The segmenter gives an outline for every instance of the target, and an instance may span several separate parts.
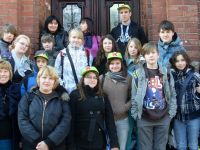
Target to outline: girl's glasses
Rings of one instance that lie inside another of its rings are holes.
[[[96,80],[97,80],[97,77],[85,76],[86,80],[87,79],[93,80],[91,79]]]

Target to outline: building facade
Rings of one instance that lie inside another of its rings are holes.
[[[200,60],[200,0],[131,0],[79,0],[81,1],[73,0],[0,0],[0,26],[6,23],[11,23],[15,25],[19,33],[25,34],[31,37],[33,51],[38,49],[39,37],[39,33],[44,23],[46,17],[51,14],[57,16],[64,26],[65,29],[68,30],[73,27],[78,25],[79,20],[82,16],[91,17],[94,21],[94,30],[97,34],[102,35],[108,33],[113,26],[117,24],[118,19],[117,12],[117,7],[123,3],[127,3],[131,5],[133,12],[132,19],[143,26],[149,40],[154,41],[158,41],[158,25],[162,20],[166,19],[172,21],[175,25],[175,29],[176,31],[183,41],[184,46],[187,48],[188,53],[193,60]]]

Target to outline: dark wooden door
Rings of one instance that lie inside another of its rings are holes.
[[[118,24],[119,20],[119,17],[117,9],[120,5],[125,3],[129,4],[132,8],[132,19],[136,22],[140,24],[139,19],[140,21],[140,7],[139,0],[52,0],[52,15],[53,15],[57,16],[63,25],[64,29],[68,31],[72,28],[78,26],[80,21],[81,17],[89,17],[93,19],[94,21],[94,32],[98,34],[99,35],[104,35],[110,32],[111,29]]]

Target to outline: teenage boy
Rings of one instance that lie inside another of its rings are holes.
[[[166,68],[158,65],[158,61],[159,55],[156,44],[148,43],[143,46],[142,50],[144,58],[147,62],[142,65],[133,73],[132,88],[132,101],[131,114],[133,118],[137,121],[139,146],[140,150],[165,150],[168,139],[168,135],[169,127],[171,119],[175,116],[177,107],[176,102],[176,95],[174,87],[174,81],[172,75],[168,73]]]
[[[177,51],[184,50],[185,52],[185,49],[181,40],[178,36],[176,32],[175,31],[174,24],[171,22],[167,20],[163,20],[159,25],[158,29],[160,40],[159,38],[158,45],[158,49],[160,54],[159,63],[167,67],[169,67],[169,60],[173,54]]]
[[[53,35],[48,34],[44,34],[43,36],[42,34],[41,40],[42,46],[46,53],[47,53],[48,57],[48,65],[53,66],[54,68],[55,60],[56,58],[59,52],[60,51],[56,51],[54,47],[55,43],[55,41],[53,37],[51,36]]]
[[[23,82],[22,80],[21,91],[21,95],[23,95],[27,92],[30,92],[31,89],[36,86],[36,78],[39,71],[42,67],[47,66],[48,62],[48,57],[47,53],[43,50],[38,50],[40,51],[36,51],[35,56],[34,55],[36,66],[33,71],[32,74],[30,74],[24,77]]]
[[[118,10],[120,17],[121,22],[115,27],[112,30],[110,34],[114,37],[117,43],[118,43],[119,49],[123,56],[124,56],[126,47],[129,40],[131,38],[135,37],[139,39],[142,44],[142,45],[148,41],[146,36],[142,27],[135,23],[136,22],[131,21],[132,12],[131,11],[131,7],[125,3],[118,8]]]

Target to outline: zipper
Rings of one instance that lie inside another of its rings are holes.
[[[44,128],[44,115],[47,103],[47,100],[44,100],[43,103],[43,107],[42,120],[42,139],[43,137],[43,136],[44,132],[43,134]]]

